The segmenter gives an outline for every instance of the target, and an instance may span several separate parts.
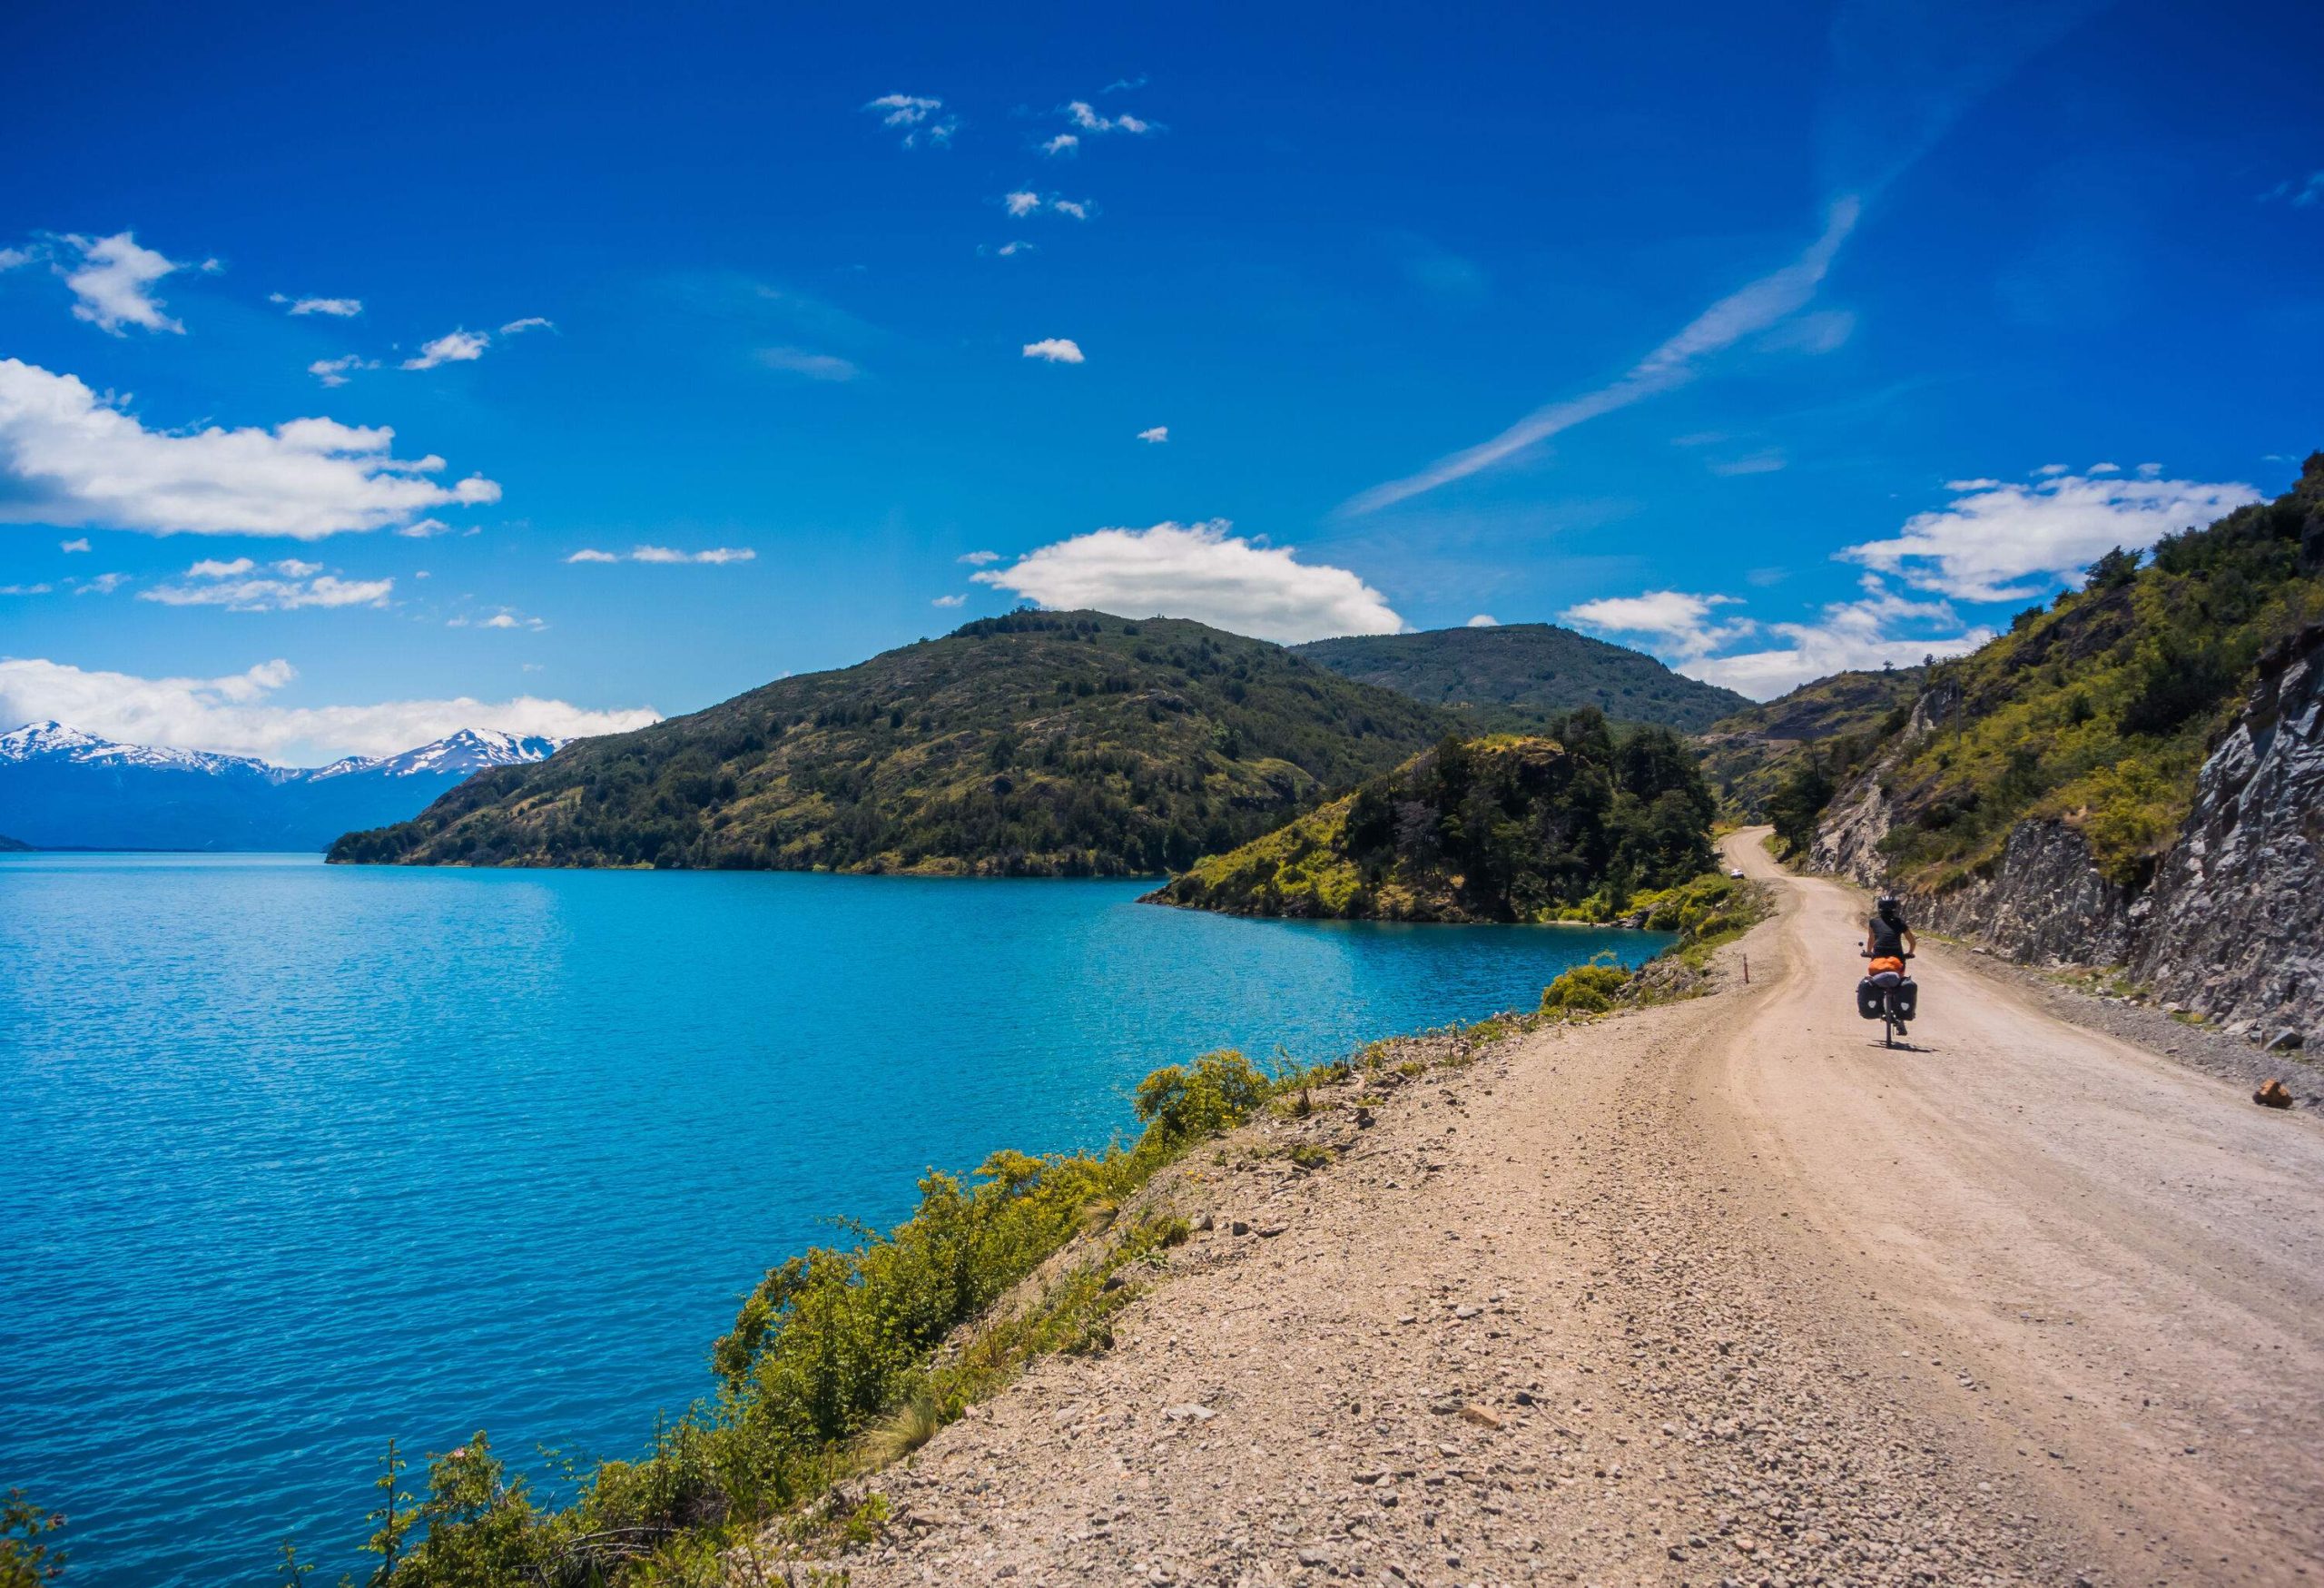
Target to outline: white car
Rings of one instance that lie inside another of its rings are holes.
[[[1730,868],[1728,875],[1732,879],[1743,879],[1746,873],[1740,867]]]

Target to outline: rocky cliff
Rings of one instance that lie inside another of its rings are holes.
[[[2167,998],[2210,1015],[2256,1021],[2270,1041],[2284,1029],[2315,1033],[2324,1014],[2324,625],[2262,658],[2257,683],[2240,719],[2204,764],[2192,810],[2140,912],[2129,962],[2135,975]]]

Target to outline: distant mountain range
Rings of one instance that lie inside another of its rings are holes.
[[[1652,656],[1550,624],[1527,623],[1321,640],[1293,647],[1296,655],[1342,676],[1386,688],[1434,706],[1467,706],[1492,724],[1497,709],[1536,718],[1590,705],[1618,723],[1662,725],[1694,733],[1753,704],[1738,693],[1676,674]]]
[[[376,758],[349,757],[315,769],[283,768],[252,758],[110,741],[50,720],[0,734],[0,832],[33,848],[322,851],[342,833],[408,819],[479,770],[543,760],[564,742],[470,728],[398,755]]]

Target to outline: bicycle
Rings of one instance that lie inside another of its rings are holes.
[[[1897,1039],[1906,1034],[1907,1021],[1916,1018],[1917,984],[1905,973],[1896,971],[1884,971],[1863,977],[1857,991],[1859,1015],[1866,1019],[1879,1019],[1884,1024],[1884,1049],[1894,1049],[1898,1045]],[[1870,951],[1859,949],[1859,958],[1871,959]],[[1913,954],[1896,956],[1908,962]]]

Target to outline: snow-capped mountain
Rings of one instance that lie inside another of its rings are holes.
[[[168,747],[132,745],[103,739],[51,720],[25,725],[0,735],[0,763],[50,759],[83,764],[102,764],[265,777],[278,781],[298,775],[295,770],[277,767],[258,759]]]
[[[342,833],[406,820],[478,771],[543,759],[566,741],[469,728],[393,756],[346,758],[319,768],[285,768],[252,758],[112,741],[51,721],[0,732],[0,831],[37,847],[231,850],[322,850]]]
[[[308,774],[312,782],[361,773],[398,777],[457,773],[463,776],[488,767],[525,764],[544,759],[570,741],[537,735],[521,736],[497,730],[462,729],[444,738],[394,755],[372,758],[347,757]]]

